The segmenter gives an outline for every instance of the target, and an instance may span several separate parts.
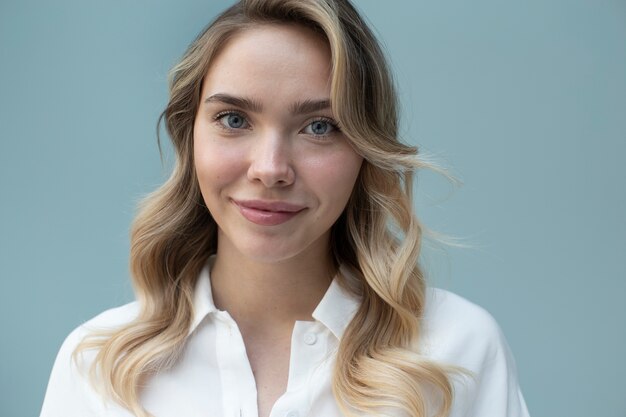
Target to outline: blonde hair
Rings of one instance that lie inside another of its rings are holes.
[[[94,349],[97,353],[90,369],[92,380],[105,394],[141,417],[151,415],[140,405],[139,392],[145,378],[174,362],[185,343],[191,322],[193,291],[199,272],[216,248],[216,225],[202,200],[193,165],[193,125],[199,104],[202,81],[213,58],[236,32],[261,24],[295,23],[307,26],[327,39],[332,55],[331,104],[342,129],[364,161],[355,187],[345,210],[332,229],[331,248],[336,262],[348,268],[353,274],[338,277],[344,287],[361,297],[362,302],[339,344],[332,386],[335,397],[346,416],[361,412],[381,415],[385,409],[402,410],[411,416],[426,417],[434,398],[438,405],[436,417],[449,415],[453,394],[448,369],[425,359],[415,348],[421,332],[420,324],[425,302],[425,280],[418,262],[423,231],[412,210],[412,180],[414,171],[428,165],[417,157],[417,149],[398,141],[398,119],[395,89],[383,53],[375,37],[348,0],[243,0],[228,9],[206,28],[190,46],[181,61],[171,72],[169,102],[159,121],[164,119],[176,153],[176,161],[171,178],[142,202],[131,232],[131,272],[140,310],[138,318],[121,328],[88,335],[74,353]]]

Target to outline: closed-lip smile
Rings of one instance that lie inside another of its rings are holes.
[[[288,221],[306,209],[306,206],[280,201],[256,200],[238,200],[232,199],[233,203],[237,206],[241,214],[249,221],[258,225],[269,226],[279,225]]]

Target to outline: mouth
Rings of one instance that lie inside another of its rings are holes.
[[[275,226],[287,222],[305,210],[306,206],[286,202],[278,201],[250,200],[231,200],[237,207],[244,218],[253,223],[264,226]]]

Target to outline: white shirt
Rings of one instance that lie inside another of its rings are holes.
[[[184,352],[174,366],[151,377],[142,392],[141,401],[145,408],[156,417],[258,417],[256,385],[240,331],[228,312],[218,310],[213,303],[208,264],[201,273],[195,289],[194,316]],[[528,417],[528,412],[518,384],[514,360],[501,331],[494,319],[483,309],[450,292],[429,288],[423,321],[424,325],[421,337],[421,351],[427,358],[444,363],[460,366],[472,372],[474,377],[455,382],[455,394],[451,417]],[[342,417],[331,389],[331,380],[335,348],[360,303],[334,280],[312,315],[315,321],[297,321],[293,328],[287,390],[273,405],[270,417]],[[131,413],[115,403],[101,398],[72,361],[71,354],[84,335],[91,329],[116,327],[131,320],[138,314],[138,303],[134,302],[104,312],[73,331],[64,342],[54,364],[40,417],[88,417],[92,416],[131,417]],[[84,354],[86,367],[93,358],[93,352]]]

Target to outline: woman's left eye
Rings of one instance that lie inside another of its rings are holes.
[[[328,120],[321,119],[319,120],[314,120],[303,129],[303,133],[312,135],[317,136],[326,136],[333,132],[333,131],[337,130],[337,126],[332,122]]]

